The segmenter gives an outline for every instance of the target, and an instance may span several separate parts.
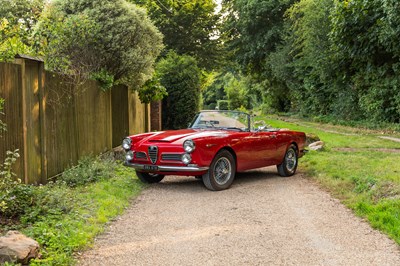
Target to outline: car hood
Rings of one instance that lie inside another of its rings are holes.
[[[209,130],[203,131],[205,130],[185,129],[181,130],[174,130],[157,133],[151,136],[146,139],[146,142],[155,143],[172,143],[176,142],[179,143],[179,144],[188,139],[194,139],[214,137],[225,137],[228,133],[225,131]]]

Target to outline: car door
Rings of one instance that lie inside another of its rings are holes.
[[[233,147],[237,155],[237,165],[238,171],[241,171],[263,167],[271,164],[272,159],[276,156],[276,144],[275,146],[276,132],[247,132],[241,134],[237,136],[237,138],[232,139]]]
[[[252,145],[257,145],[259,148],[258,154],[259,160],[259,167],[263,167],[271,165],[273,165],[275,161],[275,159],[277,155],[277,132],[273,131],[271,132],[265,131],[261,131],[259,132],[254,132],[254,144]]]

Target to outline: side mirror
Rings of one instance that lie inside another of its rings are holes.
[[[257,132],[261,131],[266,129],[266,125],[264,121],[262,120],[260,121],[254,122],[254,127]]]

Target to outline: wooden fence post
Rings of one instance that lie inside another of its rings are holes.
[[[40,183],[47,183],[48,176],[47,169],[47,138],[46,115],[46,102],[45,81],[45,77],[44,62],[38,62],[38,82],[39,104],[39,114],[40,128],[41,150],[41,179]]]
[[[21,74],[20,78],[21,82],[21,94],[22,122],[22,129],[23,135],[22,133],[23,141],[23,147],[20,148],[23,154],[23,157],[21,158],[23,161],[22,166],[23,164],[23,179],[25,184],[29,183],[28,176],[28,155],[26,150],[27,144],[27,118],[26,97],[25,66],[25,60],[21,58],[15,58],[15,63],[20,65],[21,67]]]

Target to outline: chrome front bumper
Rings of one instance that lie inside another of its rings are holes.
[[[171,166],[153,165],[130,163],[126,161],[125,160],[124,165],[128,167],[131,167],[137,170],[141,170],[151,172],[197,172],[206,171],[210,168],[208,167],[204,167],[184,166]]]

